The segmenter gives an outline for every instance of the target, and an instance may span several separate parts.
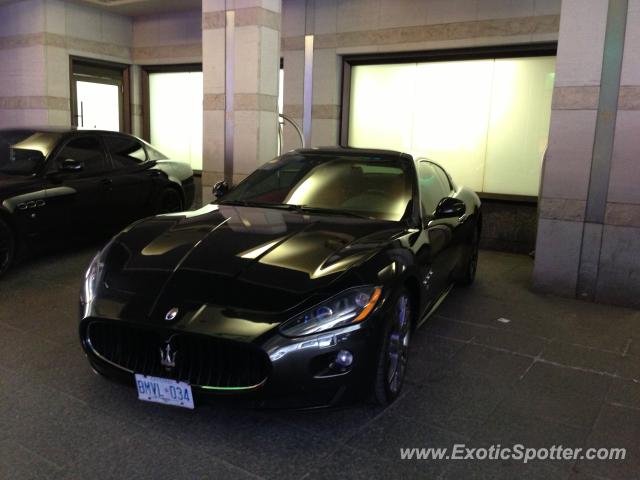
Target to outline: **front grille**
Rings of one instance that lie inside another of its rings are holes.
[[[168,378],[186,382],[193,386],[216,389],[249,389],[257,387],[264,383],[270,371],[270,362],[266,354],[253,346],[207,336],[166,330],[153,330],[116,322],[92,321],[87,328],[86,333],[89,346],[99,357],[116,366],[132,373]],[[175,366],[170,368],[162,364],[162,350],[166,348],[169,343]]]

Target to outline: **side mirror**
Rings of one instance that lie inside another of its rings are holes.
[[[84,165],[82,161],[74,160],[76,159],[67,158],[62,161],[59,165],[58,170],[65,172],[77,172],[83,170]]]
[[[445,197],[439,202],[435,212],[435,218],[442,218],[459,217],[463,215],[466,211],[466,206],[464,202],[456,198],[449,197]]]
[[[226,181],[222,180],[224,181],[219,181],[215,183],[212,189],[212,192],[215,198],[220,198],[229,192],[230,188]]]

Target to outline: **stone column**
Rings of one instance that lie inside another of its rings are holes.
[[[203,203],[211,200],[211,188],[215,182],[224,179],[224,150],[225,128],[225,30],[226,22],[225,1],[203,0],[202,49],[203,84],[204,95],[203,100],[203,168],[202,177]]]
[[[225,178],[237,183],[263,163],[273,158],[277,152],[277,102],[280,47],[281,0],[203,0],[203,46],[204,106],[203,199],[210,198],[210,187],[218,180]],[[227,144],[225,156],[225,142],[231,141],[232,145]]]
[[[295,122],[301,130],[303,126],[303,94],[304,72],[304,44],[306,9],[306,2],[294,0],[283,0],[282,30],[283,34],[282,43],[282,54],[284,66],[284,98],[283,113]],[[287,151],[301,147],[301,140],[293,127],[285,122],[283,140],[283,151]]]
[[[49,112],[52,108],[69,109],[68,98],[49,96],[47,90],[47,72],[45,38],[45,8],[42,0],[31,0],[20,2],[15,2],[0,6],[0,69],[0,127],[39,125],[47,125],[49,121]]]
[[[313,52],[313,65],[311,127],[311,143],[306,147],[338,145],[339,141],[339,123],[341,92],[341,58],[337,53],[338,2],[334,0],[300,2],[296,0],[283,0],[283,31],[287,34],[283,40],[284,78],[284,113],[295,121],[302,129],[304,125],[303,116],[304,107],[303,100],[305,57],[305,34],[314,35]],[[284,134],[284,151],[300,147],[300,139],[294,129],[287,125]]]
[[[586,205],[595,134],[607,15],[607,1],[597,0],[566,0],[562,2],[556,69],[555,86],[553,98],[548,149],[543,169],[542,185],[539,202],[540,215],[538,227],[533,285],[539,290],[573,297],[576,292]]]
[[[548,149],[543,175],[533,286],[538,290],[590,300],[640,306],[640,209],[639,170],[640,145],[637,141],[640,121],[640,0],[564,0],[562,4],[555,87]]]
[[[615,130],[602,237],[595,296],[596,301],[640,307],[640,142],[638,137],[640,133],[640,0],[629,0],[627,15],[617,112],[615,122]]]

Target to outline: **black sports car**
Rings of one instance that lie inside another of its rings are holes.
[[[257,405],[298,407],[328,405],[369,395],[383,405],[395,400],[402,386],[412,331],[430,315],[455,283],[469,285],[475,277],[481,221],[480,201],[473,191],[456,185],[442,168],[429,160],[414,160],[410,155],[389,151],[338,148],[294,150],[266,164],[228,192],[222,183],[215,188],[218,200],[195,212],[161,215],[135,223],[118,235],[94,258],[87,272],[80,302],[80,340],[91,364],[98,373],[136,385],[140,399],[190,407],[207,396],[224,395],[254,399]]]
[[[76,234],[84,239],[90,232],[101,231],[114,233],[133,221],[156,213],[180,211],[191,206],[194,195],[193,173],[189,165],[169,160],[150,145],[133,136],[112,132],[59,129],[0,129],[0,276],[6,271],[22,247],[51,244],[61,240],[66,242]]]

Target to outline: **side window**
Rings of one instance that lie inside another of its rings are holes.
[[[81,173],[98,173],[106,171],[110,169],[102,144],[98,138],[93,136],[87,136],[73,139],[66,144],[56,157],[56,167],[62,164],[65,159],[72,159],[82,163],[83,167]]]
[[[449,196],[452,190],[452,186],[446,173],[440,166],[436,164],[432,164],[438,178],[442,187],[442,190],[445,194],[442,196]]]
[[[443,187],[439,178],[433,165],[425,161],[421,161],[418,166],[419,186],[422,210],[422,216],[432,216],[440,200],[449,194],[443,191]]]
[[[145,161],[147,157],[144,149],[141,143],[135,139],[130,137],[115,135],[107,135],[103,137],[116,168],[124,168],[137,165]]]

